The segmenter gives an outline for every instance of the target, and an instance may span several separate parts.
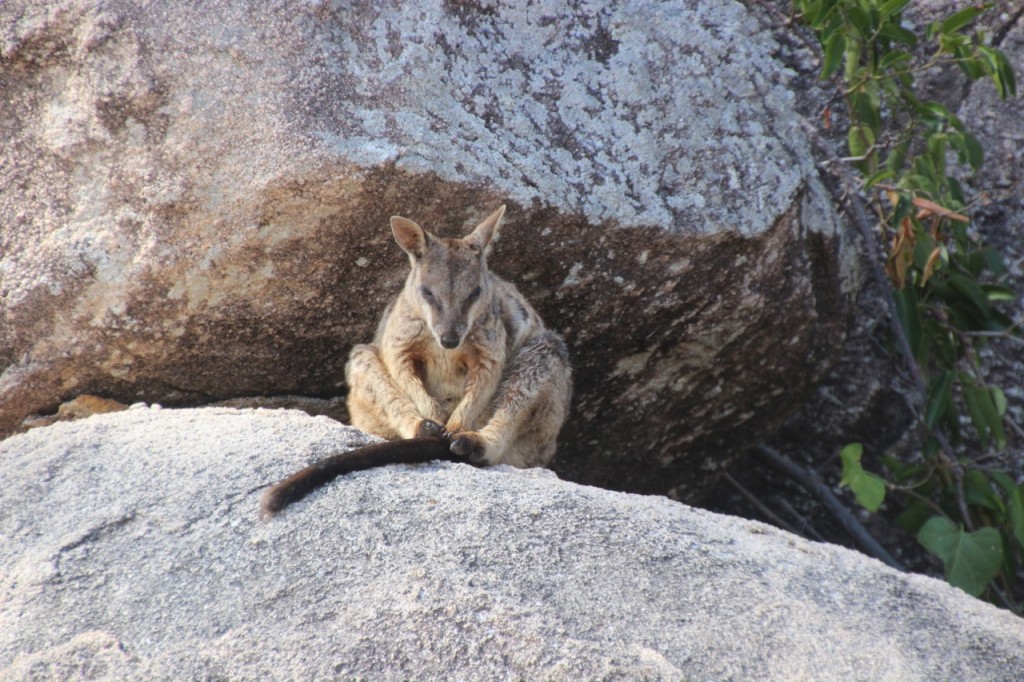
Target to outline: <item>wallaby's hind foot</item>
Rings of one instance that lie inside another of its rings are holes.
[[[472,432],[464,432],[450,435],[452,439],[450,447],[451,451],[456,455],[464,458],[470,463],[474,465],[479,466],[497,463],[489,461],[487,457],[487,448],[482,438],[478,433]]]
[[[422,419],[417,426],[415,437],[420,438],[447,438],[445,428],[437,422],[430,419]]]

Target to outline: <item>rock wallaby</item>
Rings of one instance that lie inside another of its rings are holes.
[[[354,427],[391,440],[326,458],[272,486],[263,497],[260,514],[266,519],[315,488],[344,473],[394,463],[413,463],[441,459],[464,461],[480,466],[504,463],[519,467],[544,466],[554,457],[557,435],[568,412],[571,394],[571,369],[565,343],[558,334],[545,328],[541,318],[515,287],[489,271],[486,261],[506,210],[503,205],[462,239],[441,239],[406,218],[392,217],[390,223],[395,240],[409,256],[411,268],[403,289],[386,309],[372,343],[354,346],[346,367],[349,412]]]

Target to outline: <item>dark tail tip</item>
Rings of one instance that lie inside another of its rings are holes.
[[[261,499],[259,517],[263,521],[267,521],[277,514],[285,505],[278,494],[277,486],[275,485],[268,489],[263,495]]]

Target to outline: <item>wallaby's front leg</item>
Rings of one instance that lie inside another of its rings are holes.
[[[477,357],[468,365],[463,397],[447,421],[446,428],[448,433],[454,435],[480,428],[484,419],[489,417],[488,411],[500,383],[502,362],[498,359],[487,357]]]
[[[491,403],[494,409],[487,423],[477,430],[452,435],[451,451],[475,464],[509,464],[519,467],[546,465],[554,455],[557,435],[568,412],[571,393],[571,369],[564,341],[555,333],[547,330],[525,345],[511,363]]]
[[[389,374],[376,348],[370,345],[361,344],[354,347],[346,367],[346,379],[349,386],[348,406],[352,424],[361,430],[389,439],[423,436],[440,436],[443,432],[444,415],[439,405],[426,393],[418,379],[401,381]],[[417,388],[422,395],[416,395]]]
[[[494,464],[500,462],[501,454],[495,452],[493,444],[488,442],[479,430],[484,426],[485,420],[490,418],[495,395],[501,382],[501,362],[488,358],[475,364],[468,372],[464,395],[446,425],[446,430],[452,442],[451,450],[474,464]]]
[[[425,361],[418,351],[410,349],[402,349],[394,352],[389,356],[388,369],[398,389],[415,405],[416,411],[421,420],[433,421],[433,426],[428,426],[429,432],[422,433],[418,424],[414,431],[416,436],[441,436],[448,415],[443,406],[426,391],[425,384]]]

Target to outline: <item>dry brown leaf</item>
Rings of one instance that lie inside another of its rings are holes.
[[[935,247],[929,256],[925,266],[921,283],[922,288],[926,284],[934,272],[937,263],[938,263],[941,253],[941,247]]]
[[[921,210],[917,216],[919,220],[932,215],[965,223],[969,222],[968,218],[927,199],[916,197],[912,201],[913,205]]]

